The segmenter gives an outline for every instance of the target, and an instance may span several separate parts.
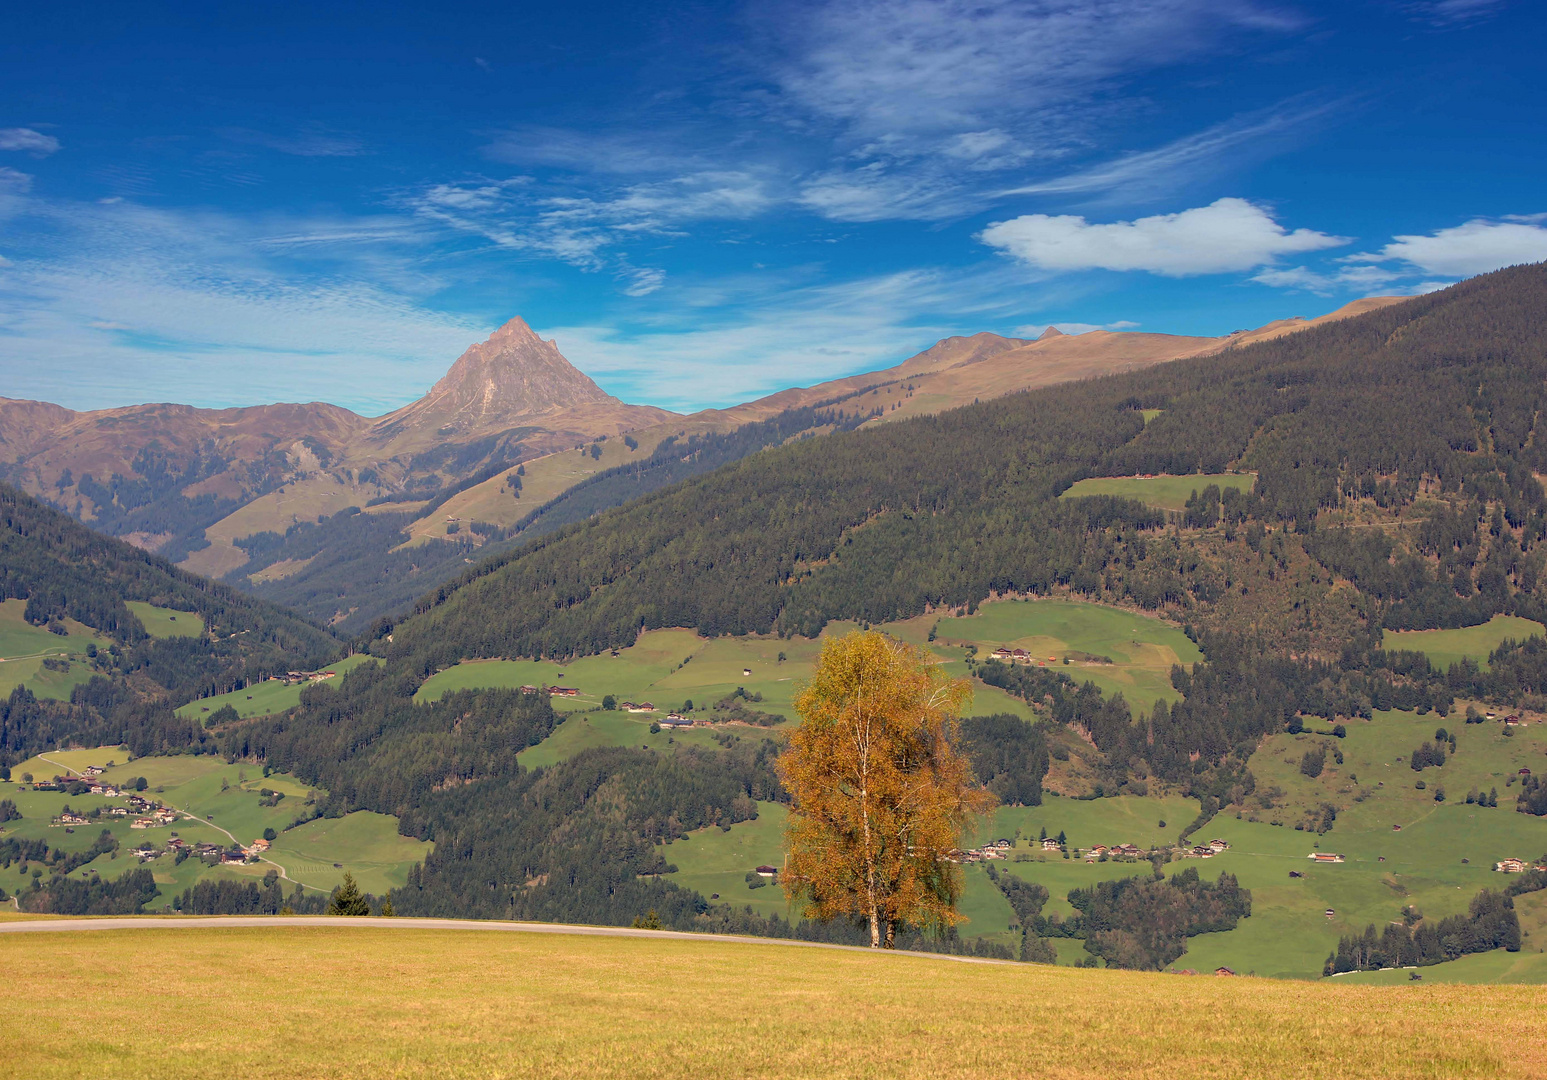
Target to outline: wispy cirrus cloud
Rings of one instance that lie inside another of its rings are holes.
[[[124,201],[113,204],[50,202],[27,198],[28,231],[16,238],[0,277],[0,381],[9,396],[36,397],[83,409],[162,399],[211,406],[325,399],[369,414],[387,411],[419,396],[443,371],[447,360],[488,331],[475,320],[436,311],[429,302],[448,282],[422,267],[423,225],[407,217],[356,220],[274,214],[257,220],[209,211],[167,211]]]
[[[229,127],[220,129],[219,134],[232,142],[259,147],[298,157],[352,157],[367,153],[368,149],[364,141],[357,136],[316,128],[307,129],[289,134],[278,134],[246,128]]]
[[[1445,28],[1472,23],[1488,18],[1496,14],[1509,4],[1510,0],[1418,0],[1407,5],[1408,9],[1415,17],[1438,27]]]
[[[26,127],[0,128],[0,150],[24,152],[40,158],[56,153],[61,147],[60,141],[55,137]]]

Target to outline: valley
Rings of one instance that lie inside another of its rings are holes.
[[[1134,347],[1124,367],[917,416],[925,376],[1060,356],[1116,362],[1119,339],[951,339],[897,370],[898,382],[834,386],[740,418],[676,418],[501,465],[461,491],[297,521],[282,535],[237,535],[267,590],[330,596],[319,569],[378,576],[330,595],[355,613],[324,628],[101,536],[19,494],[9,495],[14,594],[1,609],[17,661],[58,661],[59,688],[33,673],[4,702],[0,738],[18,813],[0,842],[49,840],[68,870],[33,887],[16,858],[1,884],[32,911],[61,910],[247,910],[236,893],[321,910],[347,873],[397,915],[644,926],[850,944],[864,939],[849,923],[804,921],[777,884],[791,804],[780,759],[825,646],[867,632],[918,648],[921,670],[968,680],[960,752],[1000,804],[966,838],[957,928],[937,935],[904,928],[905,947],[1072,967],[1215,971],[1306,981],[1372,978],[1384,964],[1366,940],[1429,942],[1418,973],[1536,980],[1547,933],[1544,880],[1547,685],[1547,508],[1519,364],[1541,333],[1525,312],[1544,287],[1540,268],[1525,268],[1253,341],[1193,342],[1182,359]],[[466,389],[506,351],[499,342],[471,351],[429,400],[371,437],[410,446],[422,415],[456,431],[479,431],[489,416]],[[60,762],[145,789],[184,818],[145,829],[110,813],[100,848],[103,797],[24,785]],[[1487,338],[1469,377],[1500,387],[1493,424],[1528,433],[1480,451],[1476,402],[1459,407],[1433,355],[1451,355],[1458,325]],[[132,849],[166,830],[216,858],[148,857],[138,898],[113,892]],[[251,848],[273,830],[257,861],[218,855],[233,836]],[[563,375],[556,347],[514,335]],[[54,826],[66,803],[86,823]],[[431,569],[453,579],[417,590]]]

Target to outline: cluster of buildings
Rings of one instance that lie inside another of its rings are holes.
[[[270,681],[279,681],[287,686],[308,683],[318,683],[336,677],[336,671],[303,672],[291,671],[282,676],[272,676]]]
[[[1205,845],[1198,845],[1188,849],[1184,849],[1181,853],[1183,858],[1209,858],[1221,853],[1229,848],[1229,844],[1222,839],[1216,838],[1211,840]]]
[[[1512,873],[1522,873],[1528,870],[1547,870],[1547,860],[1540,860],[1534,864],[1512,857],[1503,859],[1495,864],[1494,868],[1495,872]]]
[[[531,694],[546,693],[550,696],[569,697],[580,697],[580,689],[572,687],[566,687],[555,685],[551,686],[523,685],[520,688],[521,692]]]
[[[946,857],[951,861],[961,863],[973,863],[990,860],[1002,860],[1006,858],[1008,851],[1014,847],[1014,842],[1006,838],[1001,838],[973,849],[953,851]]]
[[[991,653],[991,658],[1012,664],[1016,663],[1029,664],[1034,662],[1039,666],[1046,666],[1047,662],[1056,662],[1057,657],[1051,656],[1044,660],[1032,656],[1027,650],[1018,648],[1014,649],[1004,646],[1000,646]]]

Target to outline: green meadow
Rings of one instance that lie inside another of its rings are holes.
[[[169,854],[147,862],[162,892],[147,910],[167,909],[174,896],[204,877],[261,878],[269,869],[281,868],[287,878],[325,892],[340,882],[345,871],[353,872],[363,888],[380,894],[405,882],[410,866],[422,860],[433,845],[398,835],[396,818],[362,811],[334,819],[318,819],[290,829],[295,820],[311,815],[312,789],[281,773],[263,777],[261,769],[208,756],[149,757],[132,760],[120,748],[104,747],[91,750],[54,751],[15,766],[12,783],[0,783],[0,797],[14,800],[23,818],[0,826],[0,835],[40,838],[68,853],[88,849],[105,827],[119,842],[122,848],[72,872],[76,878],[96,873],[114,877],[139,863],[128,851],[146,841],[161,849],[174,834],[190,844],[249,845],[271,827],[279,834],[262,863],[237,867],[206,867],[194,858],[177,865]],[[28,771],[41,780],[89,765],[106,766],[102,779],[126,787],[143,775],[149,797],[188,814],[172,825],[142,830],[130,828],[133,817],[111,818],[66,830],[50,823],[66,805],[78,812],[123,805],[122,799],[37,791],[15,781]],[[30,879],[17,864],[0,872],[0,886],[12,893]],[[264,790],[285,795],[273,806],[262,806]]]
[[[1464,658],[1470,658],[1486,671],[1489,654],[1505,639],[1524,640],[1530,637],[1547,635],[1547,628],[1538,622],[1514,616],[1496,615],[1486,623],[1477,626],[1455,629],[1419,631],[1384,631],[1382,645],[1385,650],[1407,650],[1423,652],[1437,669],[1445,669]]]
[[[666,746],[678,743],[712,745],[716,733],[706,729],[650,735],[650,724],[670,710],[690,711],[697,718],[713,717],[712,704],[740,688],[763,698],[749,707],[794,720],[794,695],[813,669],[824,639],[858,628],[839,621],[814,640],[754,637],[705,639],[684,628],[643,632],[635,645],[616,653],[577,658],[565,663],[531,660],[470,660],[436,673],[421,686],[415,700],[430,701],[463,689],[561,685],[579,689],[578,697],[553,697],[554,707],[569,716],[544,743],[523,752],[520,759],[530,767],[553,764],[591,746]],[[981,661],[1000,644],[1034,649],[1038,655],[1057,656],[1059,668],[1078,681],[1092,680],[1108,694],[1120,692],[1142,709],[1158,698],[1175,699],[1168,675],[1173,664],[1197,662],[1202,655],[1180,630],[1160,620],[1117,609],[1061,600],[997,601],[984,604],[977,614],[958,618],[926,616],[876,627],[925,649],[951,676],[970,677],[969,656]],[[974,678],[968,714],[1007,712],[1030,719],[1033,715],[1025,702]],[[607,694],[618,700],[653,703],[655,714],[602,711],[601,704]],[[766,730],[734,725],[723,730],[745,738],[761,738]],[[217,707],[221,699],[206,699],[192,708]]]
[[[1003,600],[983,605],[975,615],[938,620],[937,634],[941,640],[974,644],[980,661],[999,646],[1027,649],[1035,663],[1062,671],[1078,682],[1092,681],[1107,695],[1122,693],[1130,705],[1146,710],[1157,699],[1175,700],[1178,696],[1170,682],[1170,668],[1177,664],[1190,665],[1203,660],[1200,650],[1180,629],[1158,619],[1116,608],[1059,599]],[[1110,658],[1111,664],[1094,658]]]
[[[177,637],[202,637],[206,629],[203,619],[197,613],[159,607],[141,601],[127,601],[126,605],[138,618],[151,638],[163,639]]]
[[[327,666],[324,670],[336,672],[336,679],[317,684],[302,683],[287,685],[281,680],[271,679],[242,689],[189,702],[177,709],[177,715],[185,718],[196,719],[216,711],[227,705],[233,707],[241,718],[272,715],[282,712],[299,704],[302,690],[312,685],[332,686],[349,671],[363,663],[377,659],[365,654],[355,654]]]
[[[1255,484],[1256,474],[1198,474],[1178,476],[1130,477],[1107,477],[1089,478],[1078,481],[1063,493],[1062,498],[1108,495],[1135,500],[1157,509],[1174,512],[1183,512],[1187,500],[1193,492],[1202,490],[1210,484],[1217,484],[1222,490],[1232,488],[1249,492]]]
[[[31,625],[23,618],[27,601],[15,598],[0,601],[0,696],[7,696],[16,686],[25,685],[36,697],[67,700],[76,685],[89,681],[94,671],[86,658],[89,645],[105,648],[109,642],[72,618],[61,621],[66,634],[58,636],[44,627]]]

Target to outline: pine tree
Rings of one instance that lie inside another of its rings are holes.
[[[395,910],[392,903],[390,891],[389,892],[379,913],[381,917],[395,917]]]
[[[346,871],[343,884],[334,892],[327,910],[327,914],[342,916],[366,916],[370,914],[369,904],[361,893],[351,874]]]

